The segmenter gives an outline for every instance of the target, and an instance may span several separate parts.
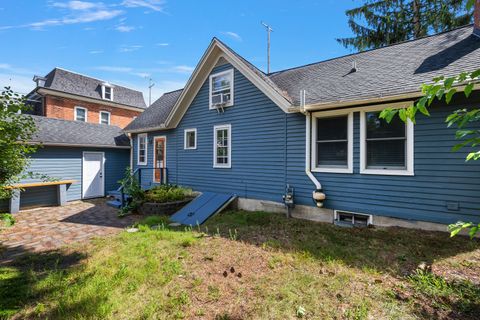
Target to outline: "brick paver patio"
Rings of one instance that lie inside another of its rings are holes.
[[[118,232],[138,220],[140,216],[129,216],[122,218],[118,218],[116,209],[106,206],[103,198],[94,200],[74,202],[62,207],[49,207],[23,211],[15,215],[15,226],[0,230],[0,262],[5,261],[26,252],[36,252],[54,249],[67,244],[87,240],[93,237],[103,236]]]

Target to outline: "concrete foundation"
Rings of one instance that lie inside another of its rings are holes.
[[[399,227],[424,230],[448,232],[448,226],[444,224],[430,222],[407,220],[382,216],[373,215],[373,225],[380,227]],[[334,209],[319,208],[312,206],[296,205],[292,212],[292,217],[300,219],[329,223],[333,223],[334,217]],[[262,211],[286,214],[286,209],[283,203],[262,200],[239,198],[232,204],[235,208],[250,211]]]

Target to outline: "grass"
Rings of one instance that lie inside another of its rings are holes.
[[[23,318],[124,319],[354,319],[420,319],[443,318],[476,319],[480,313],[480,281],[474,276],[480,274],[480,243],[463,238],[449,238],[448,234],[400,229],[346,229],[327,224],[285,218],[281,215],[259,212],[230,211],[212,218],[203,226],[191,228],[168,228],[165,217],[148,217],[138,224],[139,232],[133,233],[124,232],[114,237],[98,239],[89,244],[47,253],[28,255],[7,266],[0,266],[0,318]],[[424,271],[418,269],[419,264],[428,266]]]

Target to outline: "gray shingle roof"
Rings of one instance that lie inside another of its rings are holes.
[[[45,76],[46,80],[43,87],[54,90],[104,101],[102,98],[102,85],[105,81],[82,75],[59,68],[55,68]],[[123,105],[145,109],[146,107],[142,92],[121,86],[112,84],[114,86],[113,93],[113,102]]]
[[[93,146],[116,147],[126,147],[130,146],[129,140],[120,127],[101,124],[97,124],[49,118],[40,116],[26,115],[33,118],[37,127],[37,132],[31,142],[40,142],[44,144],[63,144],[75,146]]]
[[[480,37],[472,34],[473,27],[470,25],[447,32],[372,50],[272,73],[268,75],[264,73],[227,46],[224,46],[242,60],[250,68],[294,105],[300,105],[300,90],[306,90],[306,104],[361,100],[371,98],[391,96],[418,91],[422,83],[428,82],[435,77],[439,75],[451,76],[463,71],[472,71],[480,67]],[[125,130],[137,130],[153,128],[163,124],[183,90],[178,90],[166,94],[161,97],[149,108],[128,126]],[[354,61],[356,65],[356,72],[351,72]]]
[[[158,99],[146,110],[141,114],[124,129],[127,131],[154,128],[159,126],[164,123],[173,108],[173,107],[180,96],[183,90],[184,89],[180,89],[175,91],[169,92],[164,94]]]
[[[442,75],[448,76],[457,74],[463,71],[472,71],[480,67],[480,38],[472,34],[473,26],[467,26],[455,30],[419,39],[325,61],[295,68],[281,71],[270,74],[269,78],[292,97],[294,105],[299,105],[300,90],[306,90],[306,104],[356,100],[395,95],[419,90],[421,84],[432,80],[435,76]],[[354,60],[358,71],[350,73]]]

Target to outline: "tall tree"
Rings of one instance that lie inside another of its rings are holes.
[[[473,13],[465,10],[465,0],[366,0],[362,6],[346,11],[349,27],[356,36],[347,38],[340,38],[336,40],[346,47],[361,51],[380,47],[402,41],[414,39],[433,33],[437,33],[470,23],[472,19]]]

